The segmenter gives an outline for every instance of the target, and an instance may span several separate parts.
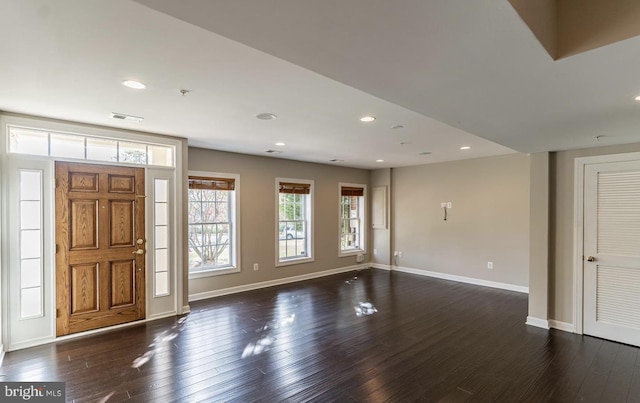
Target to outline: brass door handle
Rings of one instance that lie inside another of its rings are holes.
[[[142,255],[146,252],[142,249],[137,249],[137,250],[132,252],[132,254],[135,254]]]
[[[589,256],[585,259],[589,262],[594,262],[596,260],[594,256]]]

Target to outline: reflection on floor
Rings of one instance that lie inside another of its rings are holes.
[[[549,331],[526,326],[527,295],[393,272],[370,269],[192,303],[192,313],[185,317],[164,319],[117,331],[9,353],[0,371],[0,381],[66,381],[67,400],[99,402],[135,401],[139,402],[300,401],[480,401],[640,401],[640,362],[637,348],[553,330]]]

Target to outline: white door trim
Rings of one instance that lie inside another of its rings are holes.
[[[573,315],[574,333],[583,334],[583,327],[584,285],[583,267],[584,229],[584,198],[585,188],[584,177],[585,169],[587,165],[640,160],[640,152],[627,153],[575,158],[574,193],[574,239],[573,276],[574,294]]]
[[[15,213],[10,210],[11,201],[8,189],[9,168],[17,164],[40,163],[48,166],[45,170],[53,182],[53,161],[68,161],[92,164],[103,164],[117,166],[129,166],[145,168],[145,177],[150,171],[157,172],[164,170],[173,174],[174,191],[172,191],[175,208],[173,214],[175,258],[172,262],[175,274],[172,290],[176,305],[170,309],[152,313],[148,306],[154,290],[147,289],[146,308],[147,320],[157,319],[166,315],[184,314],[189,312],[189,305],[183,303],[185,278],[183,259],[184,254],[183,243],[183,216],[182,211],[186,194],[185,190],[187,145],[183,139],[115,128],[103,127],[79,123],[62,121],[38,117],[0,112],[0,210],[2,214],[0,222],[2,245],[0,252],[0,264],[8,268],[10,255],[7,243],[8,226],[7,217]],[[8,128],[9,124],[39,130],[60,132],[92,137],[103,137],[119,140],[130,140],[142,143],[175,146],[174,167],[165,167],[137,164],[118,164],[89,160],[76,160],[55,157],[8,153]],[[56,341],[55,330],[55,309],[48,309],[46,313],[53,326],[43,338],[36,335],[29,339],[12,340],[10,336],[10,310],[8,287],[10,286],[8,272],[5,270],[0,272],[0,295],[4,301],[0,301],[0,356],[5,349],[9,351],[17,349]],[[55,308],[55,275],[47,287],[51,287]],[[47,247],[55,251],[55,236]],[[53,197],[49,205],[55,212],[55,203]],[[104,332],[111,330],[108,326],[95,332]],[[51,219],[48,224],[53,230],[55,220]],[[148,197],[147,202],[147,211],[151,210]],[[151,234],[147,232],[147,239],[152,240]],[[54,262],[56,258],[49,258],[48,262]]]

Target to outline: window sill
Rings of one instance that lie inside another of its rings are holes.
[[[276,262],[276,267],[287,266],[306,263],[313,262],[315,259],[312,257],[303,257],[305,258],[286,259],[288,260],[280,261]]]
[[[195,272],[189,272],[189,279],[196,279],[215,276],[229,274],[234,273],[238,273],[241,271],[239,267],[226,267],[228,268],[223,268],[203,270]]]
[[[366,254],[366,251],[361,249],[355,249],[357,250],[342,251],[342,249],[339,253],[339,256],[340,258],[345,257],[355,256],[361,254]]]

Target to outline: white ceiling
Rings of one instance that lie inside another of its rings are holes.
[[[506,0],[463,1],[305,0],[138,0],[87,1],[83,0],[0,0],[0,110],[185,137],[195,146],[259,155],[272,148],[284,151],[277,157],[325,163],[334,158],[345,160],[341,165],[365,168],[394,167],[510,153],[568,149],[640,141],[640,104],[632,99],[640,93],[640,38],[634,38],[562,60],[553,61]],[[145,117],[143,124],[120,122],[109,118],[111,111]],[[126,78],[136,78],[149,86],[142,92],[119,85]],[[277,120],[264,121],[254,118],[263,111],[278,114]],[[378,119],[367,125],[357,119],[370,113]],[[183,98],[178,91],[184,88],[192,91]],[[472,145],[472,150],[459,151],[461,145]],[[287,144],[284,148],[273,145],[279,140]],[[592,137],[605,135],[597,144]]]

